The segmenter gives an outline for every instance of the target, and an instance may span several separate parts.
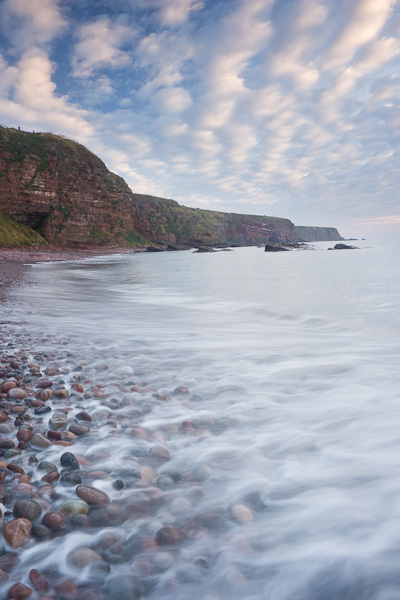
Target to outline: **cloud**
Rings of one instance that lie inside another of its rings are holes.
[[[366,226],[375,225],[384,225],[389,226],[396,225],[400,225],[400,215],[390,215],[392,216],[376,217],[359,221],[359,225],[368,225]]]
[[[361,54],[359,59],[350,66],[343,70],[336,80],[322,95],[321,100],[328,114],[328,118],[332,119],[337,118],[338,110],[338,103],[352,92],[358,80],[365,77],[378,70],[385,64],[400,54],[400,42],[397,38],[390,37],[377,40],[369,45]]]
[[[63,17],[59,9],[58,0],[3,0],[0,10],[0,22],[4,35],[11,39],[13,47],[20,50],[25,50],[33,46],[42,45],[52,41],[66,27],[67,23]]]
[[[205,6],[204,2],[197,0],[175,0],[171,1],[159,0],[159,18],[163,26],[175,26],[180,25],[187,20],[191,12],[200,10]]]
[[[140,90],[141,97],[146,98],[156,90],[161,87],[172,87],[181,84],[184,79],[182,70],[186,62],[190,60],[193,56],[193,46],[184,35],[177,35],[164,31],[160,33],[152,33],[144,37],[139,43],[135,51],[135,56],[138,62],[138,66],[146,71],[147,80]]]
[[[152,97],[151,102],[158,112],[162,114],[174,114],[181,113],[192,105],[192,100],[188,91],[180,87],[171,87],[169,88],[163,88],[157,91]]]
[[[103,67],[114,68],[127,64],[130,60],[129,53],[120,49],[121,47],[132,39],[134,32],[128,27],[118,23],[114,23],[107,18],[101,18],[94,22],[86,24],[81,27],[78,32],[78,41],[74,48],[74,54],[72,59],[73,73],[74,77],[86,78],[91,76],[95,70]]]
[[[389,16],[395,4],[396,0],[358,0],[351,20],[328,50],[325,61],[324,68],[329,69],[341,68],[352,60],[356,52],[366,44],[372,42],[376,38]]]
[[[6,65],[7,64],[0,53],[0,96],[6,97],[10,89],[14,86],[18,76],[18,69],[14,67]]]
[[[67,98],[56,94],[56,87],[52,79],[52,75],[54,68],[47,55],[42,49],[34,48],[23,54],[16,66],[12,68],[12,74],[8,90],[0,98],[0,111],[1,119],[13,123],[17,123],[36,130],[41,129],[47,131],[61,132],[72,137],[77,137],[83,142],[90,140],[94,133],[94,128],[88,121],[89,113],[70,103]],[[3,61],[3,72],[5,66]]]

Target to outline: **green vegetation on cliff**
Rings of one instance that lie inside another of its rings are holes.
[[[35,231],[25,225],[19,224],[10,219],[2,213],[0,211],[0,247],[14,248],[35,245],[47,245],[46,240]]]

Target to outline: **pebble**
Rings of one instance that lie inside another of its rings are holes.
[[[39,433],[34,433],[31,439],[31,443],[33,447],[42,448],[46,448],[52,445],[51,441],[43,435]]]
[[[65,526],[66,520],[65,516],[61,512],[57,511],[50,511],[44,515],[42,519],[42,523],[47,527],[52,530],[58,530]]]
[[[23,400],[28,397],[28,393],[24,390],[20,388],[13,388],[8,391],[7,396],[12,399],[15,400]]]
[[[70,452],[66,452],[61,456],[60,461],[62,467],[72,470],[79,470],[80,466],[78,461],[74,454]]]
[[[49,473],[58,470],[56,465],[54,463],[47,461],[43,461],[39,463],[37,469],[45,471]]]
[[[67,516],[72,515],[84,514],[85,515],[88,513],[89,509],[88,503],[83,500],[79,500],[72,499],[66,500],[61,504],[59,508],[60,512]]]
[[[31,597],[33,590],[21,583],[16,583],[8,590],[7,597],[8,599],[17,600],[24,600]]]
[[[101,556],[93,550],[89,548],[84,547],[73,550],[68,556],[67,560],[70,564],[79,568],[83,568],[90,564],[101,562],[102,560]]]
[[[78,593],[78,589],[75,583],[71,580],[66,580],[54,586],[57,593],[57,598],[60,598],[60,600],[76,600]]]
[[[31,530],[32,526],[31,522],[25,518],[17,518],[6,523],[3,528],[3,537],[12,548],[16,549],[24,544]]]
[[[49,424],[52,429],[57,430],[66,427],[66,426],[68,422],[68,416],[61,412],[55,411],[52,415],[49,421]]]
[[[74,423],[69,426],[69,431],[78,436],[81,436],[87,434],[90,430],[90,428],[86,425],[84,425],[80,423]]]
[[[174,526],[170,525],[166,525],[160,529],[157,533],[157,538],[161,545],[179,544],[180,540],[180,535],[178,530]]]
[[[80,485],[76,488],[76,492],[79,497],[90,505],[104,506],[110,503],[110,499],[107,494],[93,487],[84,485]]]
[[[14,442],[11,439],[7,438],[0,438],[0,449],[7,449],[14,448],[15,446]]]
[[[241,524],[251,523],[254,519],[252,511],[246,506],[242,504],[236,504],[232,506],[231,511],[233,517],[235,521]]]
[[[42,513],[42,509],[40,505],[36,501],[27,499],[28,500],[18,500],[15,504],[13,509],[13,513],[14,517],[19,518],[23,518],[27,519],[32,522],[39,518]]]
[[[32,432],[31,430],[22,428],[17,433],[17,437],[18,441],[24,442],[26,443],[30,441],[32,437]]]
[[[32,569],[29,573],[29,578],[35,590],[39,592],[43,592],[47,590],[48,588],[48,582],[46,578],[38,571],[34,569]]]

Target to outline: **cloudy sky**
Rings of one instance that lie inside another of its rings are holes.
[[[219,210],[286,217],[298,224],[337,226],[345,236],[400,233],[400,0],[0,0],[0,124],[30,131],[51,131],[77,140],[99,155],[110,169],[124,177],[133,191],[173,198],[186,205]]]

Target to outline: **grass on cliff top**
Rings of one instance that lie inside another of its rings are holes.
[[[105,186],[118,193],[131,193],[130,188],[122,178],[109,171],[102,160],[80,143],[62,136],[51,133],[35,132],[28,132],[0,126],[0,148],[10,153],[11,158],[5,159],[9,162],[22,162],[33,155],[39,158],[40,162],[38,166],[38,170],[45,171],[50,170],[49,155],[57,156],[57,161],[60,165],[71,162],[82,167],[95,164],[97,169],[102,172]]]
[[[14,248],[34,245],[47,245],[46,240],[38,233],[27,226],[15,222],[0,212],[0,247]]]

